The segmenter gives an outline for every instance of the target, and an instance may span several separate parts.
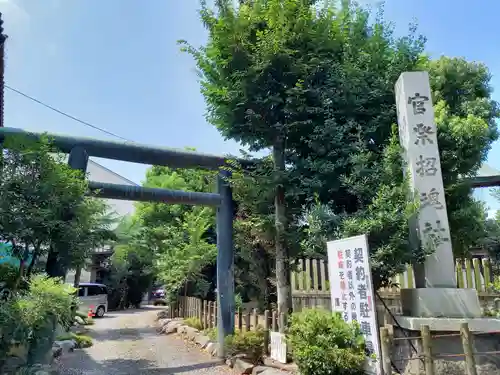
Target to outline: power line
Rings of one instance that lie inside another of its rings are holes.
[[[125,141],[134,143],[134,142],[121,136],[106,130],[97,126],[75,117],[56,108],[37,99],[5,84],[4,87],[22,96],[43,106],[64,116],[82,124],[89,127]]]

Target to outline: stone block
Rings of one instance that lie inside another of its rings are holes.
[[[234,369],[240,374],[251,374],[253,369],[255,366],[251,363],[241,358],[237,358],[234,363]]]
[[[77,345],[75,341],[73,340],[65,340],[63,341],[55,341],[54,344],[55,345],[60,347],[64,353],[72,352],[76,347]]]
[[[500,320],[488,318],[478,319],[462,319],[397,317],[397,321],[400,326],[393,326],[393,335],[397,340],[392,341],[391,357],[400,372],[404,374],[420,373],[423,369],[423,363],[415,358],[422,354],[421,337],[420,329],[422,325],[429,325],[432,337],[432,349],[434,353],[444,353],[457,356],[450,357],[445,359],[439,358],[434,361],[437,374],[467,375],[457,370],[463,362],[463,345],[459,334],[460,324],[467,321],[471,332],[491,332],[488,334],[474,335],[473,351],[477,353],[486,352],[495,352],[499,350],[500,336],[499,332]],[[500,371],[500,357],[494,355],[484,356],[476,356],[476,362],[479,374],[495,374]],[[481,372],[486,368],[489,372]]]
[[[195,341],[201,348],[205,348],[210,341],[210,339],[208,336],[202,335],[198,335],[195,340]]]
[[[283,370],[275,369],[277,368],[272,368],[268,367],[268,368],[259,374],[262,375],[283,375]]]
[[[177,332],[178,325],[173,325],[167,324],[169,325],[164,326],[161,331],[160,333],[163,334],[167,335],[170,334]]]
[[[214,342],[210,341],[209,341],[205,347],[206,351],[210,353],[213,348],[213,347],[215,344]]]
[[[53,358],[57,358],[61,356],[63,351],[63,348],[57,345],[54,345],[52,348],[52,354]]]
[[[402,315],[412,317],[454,318],[480,318],[482,313],[476,289],[448,288],[423,288],[409,289],[403,288],[400,293],[401,297]]]

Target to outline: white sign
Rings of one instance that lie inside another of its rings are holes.
[[[377,375],[382,374],[381,370],[379,336],[376,312],[376,306],[370,269],[368,244],[366,235],[361,235],[327,243],[329,273],[332,307],[332,311],[339,312],[347,323],[357,321],[365,338],[366,348],[370,355],[374,354],[376,359],[368,360],[367,373]]]
[[[437,140],[437,129],[435,123],[428,72],[406,72],[401,74],[395,86],[399,129],[400,143],[404,150],[404,157],[409,174],[411,187],[418,195],[420,202],[420,210],[415,228],[423,245],[435,249],[434,253],[428,257],[425,263],[425,285],[417,285],[417,287],[449,287],[456,288],[456,279],[455,270],[442,176],[439,150]]]
[[[275,360],[286,365],[287,361],[287,356],[286,337],[283,333],[271,331],[270,334],[270,338],[271,348],[270,355],[271,359]]]

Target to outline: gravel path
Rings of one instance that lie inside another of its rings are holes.
[[[232,370],[193,345],[185,343],[182,339],[172,336],[160,336],[155,332],[154,321],[158,310],[149,306],[139,310],[132,310],[110,313],[102,319],[96,319],[89,335],[93,337],[94,341],[93,347],[67,354],[57,361],[56,366],[61,375],[161,375],[165,374],[202,375],[233,375]]]

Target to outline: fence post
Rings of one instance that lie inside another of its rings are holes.
[[[269,310],[265,310],[264,315],[264,352],[266,355],[269,354],[269,339],[270,335],[269,331],[270,327],[269,320]]]
[[[272,313],[272,331],[275,332],[277,331],[277,314],[276,310],[273,310]]]
[[[208,304],[208,324],[209,328],[213,328],[214,327],[213,322],[213,310],[212,306],[213,302],[211,301],[209,301]]]
[[[390,345],[389,332],[387,328],[385,327],[381,327],[380,330],[381,353],[382,358],[382,362],[384,375],[391,375],[392,373],[391,361],[390,354]]]
[[[423,351],[425,368],[425,375],[435,375],[433,359],[432,355],[432,351],[431,338],[430,329],[428,325],[422,325],[421,331]]]
[[[202,326],[204,330],[207,329],[206,320],[206,302],[205,300],[201,300],[201,314],[200,318]]]
[[[238,310],[238,329],[241,333],[243,329],[243,316],[241,306]]]
[[[215,301],[214,304],[214,327],[217,327],[217,323],[219,323],[217,317],[218,319],[218,315],[216,315],[220,312],[218,312],[219,306],[217,305],[217,301]]]
[[[280,333],[284,333],[285,329],[286,321],[286,315],[284,313],[280,313],[279,319],[279,323],[278,328]]]
[[[467,375],[477,375],[476,365],[473,350],[473,339],[468,326],[468,323],[462,323],[461,326],[460,331],[465,358],[467,373]]]
[[[249,313],[245,313],[245,325],[246,331],[250,331],[250,315]]]
[[[258,313],[257,309],[254,308],[253,311],[253,320],[254,330],[257,330],[258,322]]]

